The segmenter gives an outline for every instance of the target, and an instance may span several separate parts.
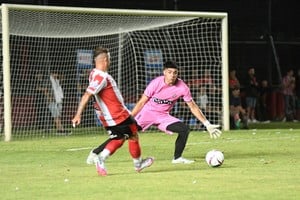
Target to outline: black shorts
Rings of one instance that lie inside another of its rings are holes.
[[[137,134],[138,130],[137,124],[133,117],[130,116],[130,117],[126,119],[126,120],[119,124],[115,126],[106,127],[105,129],[107,130],[109,137],[109,138],[114,139],[127,139]]]

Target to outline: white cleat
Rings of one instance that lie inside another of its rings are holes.
[[[89,166],[90,165],[94,164],[94,159],[98,157],[98,155],[94,153],[93,154],[93,150],[91,150],[87,158],[86,162]]]
[[[173,158],[172,163],[175,164],[190,164],[196,162],[193,160],[189,160],[182,157],[178,157],[180,158],[174,159]]]
[[[139,165],[140,166],[136,166],[135,169],[137,172],[141,172],[144,168],[150,167],[153,163],[154,162],[154,158],[150,157],[146,157],[148,158],[142,160]]]

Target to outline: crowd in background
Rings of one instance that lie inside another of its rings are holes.
[[[235,129],[244,128],[248,128],[248,123],[268,123],[271,121],[287,121],[298,122],[300,115],[300,72],[299,68],[295,73],[294,69],[290,68],[286,71],[282,79],[280,86],[275,88],[271,87],[266,79],[261,80],[257,80],[254,67],[249,67],[247,73],[247,78],[242,82],[238,79],[236,69],[231,69],[229,74],[230,100],[230,108],[231,128]]]
[[[229,69],[229,97],[230,129],[248,129],[250,124],[261,123],[280,122],[298,122],[300,119],[300,70],[289,69],[284,72],[280,85],[273,86],[267,79],[258,79],[256,75],[256,71],[255,67],[251,66],[245,71],[238,71],[234,68]],[[204,69],[201,73],[196,70],[192,71],[187,77],[183,77],[190,89],[194,99],[208,119],[212,121],[216,124],[222,124],[221,119],[222,105],[217,100],[222,93],[223,92],[220,85],[216,84],[214,77],[209,69]],[[186,124],[195,125],[191,127],[197,130],[204,127],[196,120],[194,123],[193,117],[183,102],[179,102],[179,104],[177,112],[179,116]],[[242,75],[244,73],[243,79],[239,79],[238,72]]]
[[[246,78],[240,80],[236,69],[231,68],[229,72],[229,87],[230,129],[248,129],[248,125],[252,123],[269,123],[272,121],[284,121],[298,122],[300,119],[300,69],[296,70],[291,68],[285,71],[280,86],[272,87],[266,79],[258,80],[256,74],[255,67],[251,66],[246,71],[242,72],[239,71],[239,74],[244,73]],[[209,69],[204,69],[203,74],[193,71],[188,80],[186,80],[187,84],[190,88],[192,94],[195,101],[199,106],[204,114],[215,124],[221,124],[221,117],[222,105],[220,102],[216,101],[222,93],[220,85],[217,85]],[[193,117],[183,102],[179,102],[177,112],[180,118],[187,124],[193,123]],[[44,117],[41,117],[46,119],[40,121],[42,128],[49,129],[49,120]],[[196,129],[203,128],[203,125],[199,122],[195,122]],[[64,130],[59,125],[57,130]],[[47,116],[44,114],[48,111],[44,111],[40,114]],[[49,107],[47,106],[41,105],[37,107]],[[46,124],[46,128],[41,124]],[[44,103],[47,101],[39,101]],[[40,86],[44,84],[37,84]]]

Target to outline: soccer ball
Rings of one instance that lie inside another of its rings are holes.
[[[212,150],[208,152],[207,153],[205,159],[207,163],[210,167],[218,167],[222,165],[224,161],[224,155],[221,151],[217,150]]]

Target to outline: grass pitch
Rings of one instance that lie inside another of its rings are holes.
[[[46,199],[65,200],[126,199],[130,200],[141,199],[157,200],[172,199],[176,200],[193,199],[221,199],[225,200],[242,199],[300,199],[300,129],[252,129],[248,130],[224,132],[220,139],[215,140],[210,139],[207,133],[192,131],[183,156],[189,159],[196,159],[195,163],[188,165],[179,164],[175,165],[171,163],[176,135],[171,136],[160,133],[141,133],[140,136],[143,156],[155,156],[154,164],[140,173],[136,173],[133,168],[133,164],[128,152],[127,143],[106,162],[108,177],[98,177],[94,166],[85,165],[85,161],[90,149],[106,139],[106,135],[95,135],[85,136],[74,134],[68,137],[39,139],[7,142],[0,142],[0,192],[2,200],[18,200]],[[225,162],[220,168],[209,168],[205,162],[205,153],[212,149],[218,149],[223,151],[225,156]]]

